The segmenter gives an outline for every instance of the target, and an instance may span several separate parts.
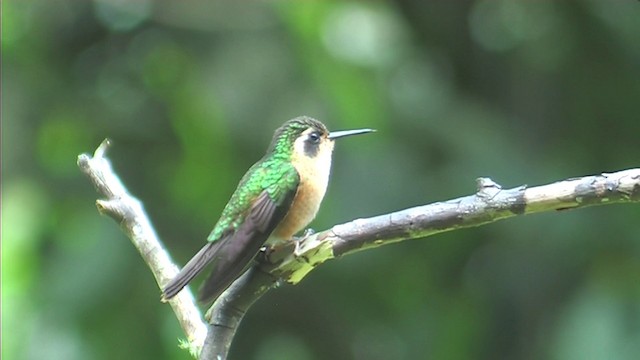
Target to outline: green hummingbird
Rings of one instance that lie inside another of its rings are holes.
[[[324,124],[310,117],[302,116],[288,121],[276,130],[270,145],[264,157],[251,167],[243,177],[208,238],[207,243],[162,290],[162,300],[166,301],[177,294],[208,265],[212,263],[212,271],[200,289],[199,302],[208,303],[214,300],[238,277],[246,270],[263,245],[287,241],[311,222],[316,215],[327,188],[335,139],[375,131],[371,129],[365,129],[329,132]]]

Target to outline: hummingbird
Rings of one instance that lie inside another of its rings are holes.
[[[294,235],[307,226],[316,216],[326,191],[330,173],[334,140],[349,136],[373,132],[372,128],[330,132],[322,122],[307,116],[301,116],[288,121],[276,130],[265,155],[248,170],[223,210],[220,218],[207,239],[207,243],[162,290],[162,302],[174,297],[208,265],[212,265],[211,273],[200,288],[198,300],[203,303],[209,303],[214,300],[237,278],[250,266],[254,258],[263,246],[276,244],[292,240]]]

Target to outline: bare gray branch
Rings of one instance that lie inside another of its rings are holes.
[[[151,270],[159,286],[163,285],[178,273],[178,269],[163,246],[150,222],[141,202],[130,194],[113,170],[109,161],[105,156],[110,141],[105,140],[97,149],[93,157],[87,154],[79,154],[77,162],[83,173],[88,176],[98,191],[105,199],[96,201],[99,212],[111,217],[121,226],[141,255]],[[206,336],[206,328],[191,292],[187,289],[169,302],[179,322],[185,333],[193,351],[199,352]]]

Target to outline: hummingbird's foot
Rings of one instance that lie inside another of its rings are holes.
[[[301,238],[302,239],[303,239],[312,235],[316,233],[314,229],[310,228],[307,228],[304,232]]]
[[[302,255],[301,246],[301,240],[305,237],[303,236],[304,237],[294,239],[294,251],[293,253],[296,258],[300,257]]]
[[[301,257],[302,255],[301,242],[308,237],[316,233],[315,232],[312,228],[307,228],[304,232],[302,236],[293,239],[294,241],[294,256],[297,257]]]
[[[297,242],[303,240],[308,237],[316,233],[312,228],[307,228],[303,233],[301,236],[294,236],[293,235],[292,240]]]

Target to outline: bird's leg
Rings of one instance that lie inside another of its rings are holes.
[[[301,242],[308,237],[316,233],[315,232],[312,228],[307,228],[304,232],[302,236],[293,238],[295,247],[294,248],[294,256],[299,258],[302,254],[301,249]]]
[[[310,236],[316,233],[314,229],[310,228],[307,228],[304,232],[302,236],[298,239],[301,240]]]

